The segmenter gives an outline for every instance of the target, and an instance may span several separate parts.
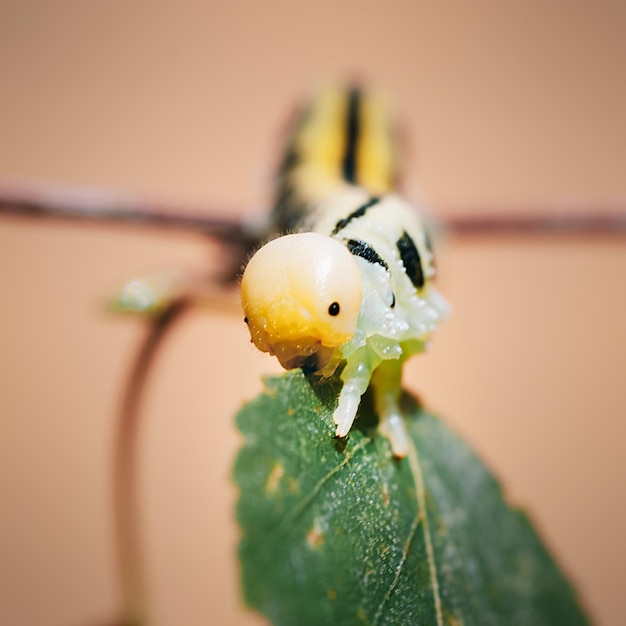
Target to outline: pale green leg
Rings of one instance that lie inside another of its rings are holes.
[[[367,350],[360,350],[351,356],[341,374],[341,378],[344,383],[340,393],[337,408],[334,413],[333,418],[337,426],[336,437],[345,437],[350,430],[355,419],[362,396],[368,388],[372,374],[373,366]]]
[[[379,418],[379,428],[382,434],[390,440],[394,457],[403,458],[408,454],[409,442],[403,417],[399,406],[401,390],[402,362],[398,359],[384,361],[374,372],[372,378],[372,384],[374,395],[375,410]]]

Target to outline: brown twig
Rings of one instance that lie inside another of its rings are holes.
[[[91,222],[132,226],[198,234],[251,248],[268,234],[259,225],[228,217],[225,208],[208,207],[203,211],[190,205],[147,201],[104,191],[36,184],[27,186],[0,186],[0,214],[24,217],[57,219],[75,222]],[[590,203],[568,206],[559,204],[508,210],[506,215],[476,207],[458,207],[453,210],[441,210],[441,214],[450,216],[441,220],[445,230],[451,234],[460,236],[523,235],[626,235],[626,201],[611,203]]]
[[[154,318],[132,366],[117,422],[114,457],[114,506],[116,543],[122,601],[122,618],[118,626],[139,626],[145,624],[147,607],[143,552],[141,543],[137,469],[140,435],[141,404],[147,379],[157,353],[167,332],[171,330],[175,322],[189,309],[191,302],[187,300],[179,300],[170,304],[158,317]]]
[[[228,217],[226,208],[218,209],[214,207],[210,212],[203,212],[189,205],[158,202],[137,199],[130,196],[95,189],[66,187],[44,184],[17,186],[0,185],[0,215],[79,222],[106,224],[114,224],[166,230],[170,232],[185,232],[209,236],[216,239],[246,245],[258,239],[253,227],[242,221]]]
[[[478,215],[468,212],[468,217],[459,216],[449,217],[443,221],[445,230],[458,236],[544,235],[599,235],[626,236],[626,211],[620,213],[610,212],[605,209],[591,206],[583,211],[557,213],[553,207],[547,207],[542,210],[535,209],[524,215],[521,211],[508,215]]]

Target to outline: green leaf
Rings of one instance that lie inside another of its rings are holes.
[[[393,460],[388,440],[377,435],[371,405],[367,396],[347,443],[334,440],[333,410],[336,403],[336,383],[314,386],[297,370],[266,381],[266,391],[239,412],[236,422],[246,441],[235,462],[234,477],[241,491],[236,513],[243,532],[239,548],[244,598],[248,604],[270,618],[274,625],[381,625],[574,626],[588,623],[573,591],[540,542],[526,515],[504,503],[500,486],[471,451],[440,420],[422,411],[414,399],[403,398],[414,448],[405,460]]]

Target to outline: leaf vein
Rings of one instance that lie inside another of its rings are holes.
[[[442,606],[437,574],[437,570],[431,535],[429,525],[425,499],[425,490],[421,468],[415,443],[411,436],[408,456],[410,465],[414,480],[419,511],[423,521],[423,528],[425,544],[427,555],[437,622],[437,626],[443,626]]]
[[[294,507],[291,511],[287,512],[280,523],[279,527],[285,523],[298,517],[302,512],[311,502],[321,490],[325,483],[329,480],[347,464],[354,456],[356,452],[372,441],[366,437],[353,447],[350,452],[345,455],[341,462],[330,470],[320,479],[309,493],[298,503]]]
[[[377,626],[381,616],[384,606],[391,596],[400,578],[401,573],[406,561],[412,541],[418,526],[423,517],[423,513],[420,511],[415,517],[413,521],[403,548],[401,558],[396,570],[395,576],[383,598],[376,612],[372,623],[373,626]]]

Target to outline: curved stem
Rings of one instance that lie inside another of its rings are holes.
[[[123,609],[120,626],[138,626],[145,623],[147,604],[143,551],[140,538],[140,520],[138,492],[138,458],[140,438],[141,403],[152,364],[166,334],[191,304],[189,300],[179,300],[172,303],[156,318],[151,321],[151,325],[132,366],[130,375],[124,394],[116,428],[114,447],[114,475],[113,480],[115,527],[119,583],[122,597]]]

